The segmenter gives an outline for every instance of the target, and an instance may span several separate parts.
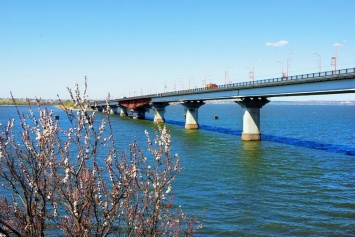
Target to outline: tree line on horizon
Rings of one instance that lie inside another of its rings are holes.
[[[21,98],[0,98],[0,105],[37,105],[37,99],[31,99],[25,98],[27,99]],[[61,104],[60,100],[46,99],[48,100],[42,99],[41,100],[41,105],[61,105]],[[74,102],[71,100],[63,100],[62,103],[63,104],[67,107],[72,107],[74,106]]]

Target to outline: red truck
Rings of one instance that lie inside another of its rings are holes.
[[[218,85],[210,83],[208,84],[206,84],[205,88],[208,89],[217,89],[218,87]]]

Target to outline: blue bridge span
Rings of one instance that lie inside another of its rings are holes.
[[[96,102],[91,104],[92,108],[99,111],[104,111],[140,119],[144,119],[146,110],[153,109],[154,113],[154,122],[163,123],[164,119],[165,108],[171,103],[179,103],[185,107],[186,113],[185,129],[198,129],[198,108],[204,104],[204,101],[211,100],[220,100],[231,99],[244,108],[242,140],[260,140],[261,136],[260,129],[260,109],[269,102],[268,98],[271,97],[332,94],[351,93],[355,93],[355,68],[348,68],[339,70],[305,74],[286,77],[268,79],[221,85],[215,85],[212,87],[199,88],[138,96]]]

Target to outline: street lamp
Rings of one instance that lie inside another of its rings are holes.
[[[191,84],[191,79],[194,83],[194,90],[196,87],[195,83],[196,83],[194,78],[189,77],[189,89],[188,87],[189,91],[191,87],[190,88]]]
[[[282,79],[285,75],[284,76],[283,66],[283,62],[279,61],[275,61],[278,62],[281,64],[282,68],[282,77],[281,75]]]
[[[321,62],[321,58],[320,54],[314,52],[313,54],[317,55],[319,58],[319,66],[318,64],[319,68],[319,72],[321,72],[321,65],[322,67]]]
[[[255,81],[254,80],[254,66],[253,68],[247,67],[245,68],[248,68],[250,70],[249,73],[249,77],[251,82]]]
[[[206,80],[206,76],[204,80],[202,80],[202,83],[203,87],[206,87],[206,83],[207,85]]]
[[[251,81],[254,82],[255,76],[255,67],[254,66],[255,62],[259,61],[261,59],[257,59],[257,61],[256,59],[252,65],[252,68],[246,67],[246,68],[250,69],[250,75],[249,76]]]
[[[205,72],[205,79],[204,82],[205,80],[205,85],[211,83],[211,79],[209,70],[206,74]]]
[[[342,45],[342,44],[347,42],[348,41],[344,40],[343,41],[335,43],[333,46],[335,47],[335,57],[332,57],[331,64],[332,65],[334,65],[334,74],[336,74],[337,58],[338,51],[338,47]]]
[[[290,59],[292,58],[287,58],[287,64],[286,73],[286,77],[288,77],[289,65],[289,59]],[[296,52],[292,52],[289,54],[296,54]]]
[[[226,69],[225,71],[225,75],[224,79],[225,79],[224,85],[226,85],[229,77],[229,73]]]

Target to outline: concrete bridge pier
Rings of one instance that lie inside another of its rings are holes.
[[[186,116],[185,129],[199,129],[198,118],[198,108],[203,105],[206,104],[202,101],[185,101],[180,103],[186,108]]]
[[[96,106],[96,108],[99,112],[103,112],[103,107],[101,106]]]
[[[166,107],[170,104],[167,102],[152,102],[154,103],[150,103],[150,104],[154,111],[154,122],[159,123],[164,123],[165,121],[164,115],[165,113],[165,107]]]
[[[247,141],[257,141],[261,140],[260,125],[260,109],[270,101],[266,98],[265,97],[257,98],[251,98],[247,97],[234,101],[237,103],[242,107],[245,108],[245,112],[243,118],[243,130],[241,139]]]
[[[132,112],[132,118],[135,119],[145,119],[145,116],[146,108],[140,107],[138,108],[136,108],[131,110]]]
[[[120,106],[120,111],[119,115],[123,117],[126,116],[128,116],[128,108],[120,105],[119,108]]]
[[[113,114],[118,114],[118,105],[110,105],[110,113]]]

